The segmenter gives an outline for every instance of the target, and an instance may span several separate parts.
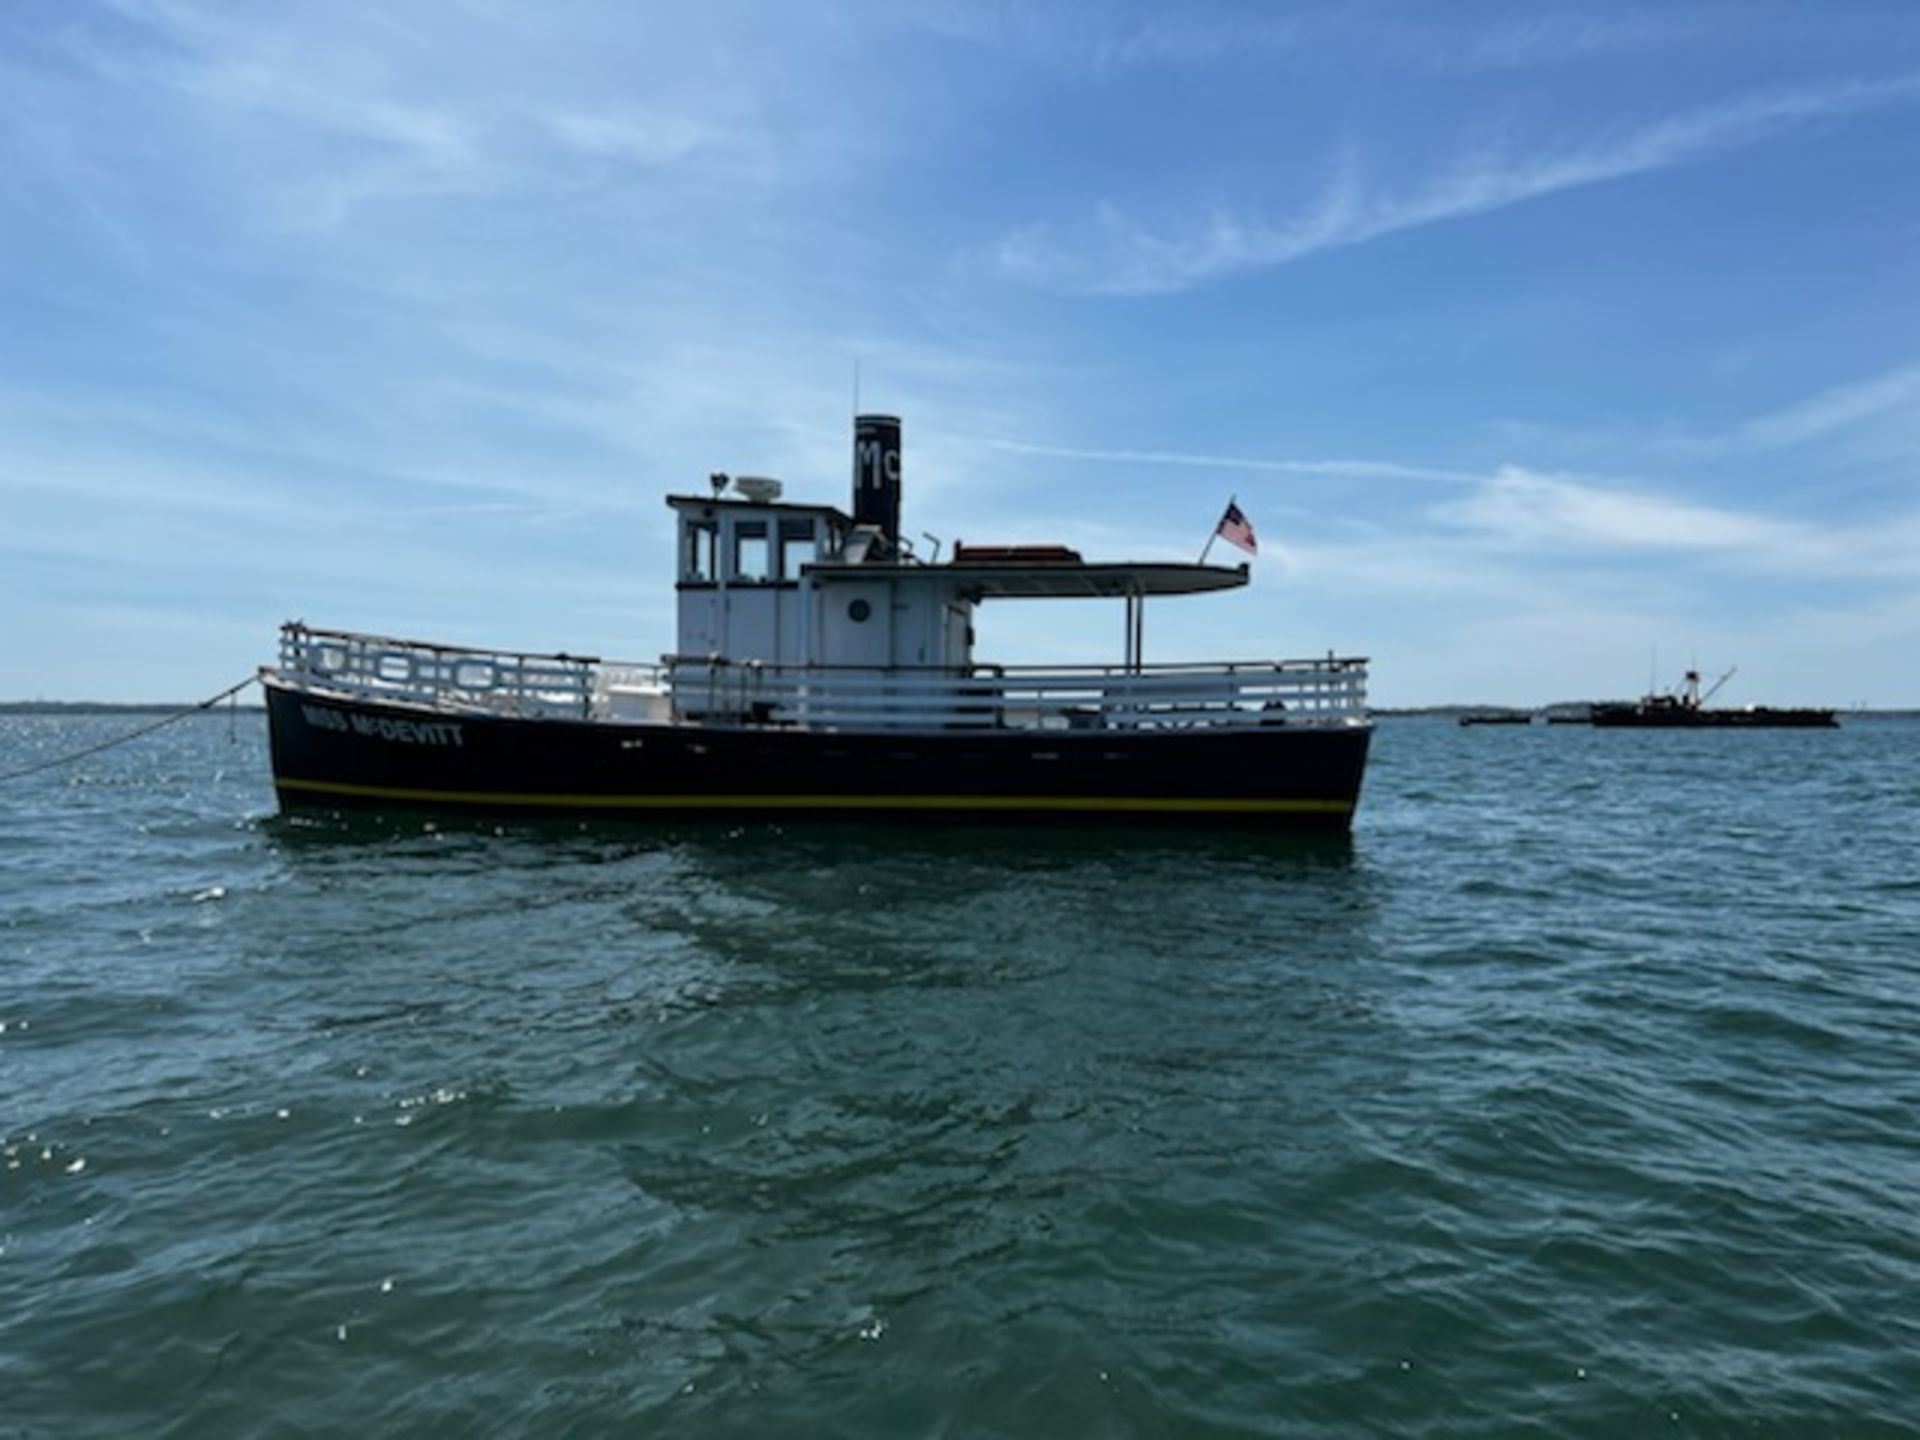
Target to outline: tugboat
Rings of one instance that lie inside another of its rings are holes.
[[[708,493],[667,496],[678,523],[678,648],[651,666],[581,656],[474,649],[289,623],[282,627],[278,665],[263,667],[274,783],[282,810],[384,807],[484,813],[1190,823],[1346,830],[1358,801],[1371,733],[1361,657],[1147,665],[1142,653],[1146,599],[1237,589],[1250,580],[1247,564],[1095,563],[1062,546],[955,546],[947,560],[919,557],[901,533],[901,424],[895,416],[856,416],[853,510],[783,500],[778,480],[713,474]],[[973,653],[977,607],[1006,599],[1122,601],[1125,648],[1119,665],[1019,667],[978,662]]]
[[[1838,728],[1833,708],[1784,707],[1709,708],[1707,703],[1736,671],[1730,669],[1703,694],[1701,673],[1687,670],[1679,691],[1649,694],[1637,702],[1604,702],[1593,705],[1590,718],[1592,725],[1603,728]]]

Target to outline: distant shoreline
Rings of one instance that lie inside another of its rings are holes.
[[[174,714],[202,708],[198,703],[62,701],[34,701],[0,702],[0,715],[101,715]],[[233,707],[224,703],[205,707],[209,713],[225,713],[231,709],[252,713],[264,713],[264,706],[258,703],[242,704]]]

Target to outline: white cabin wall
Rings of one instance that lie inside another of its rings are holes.
[[[804,593],[799,585],[735,585],[679,590],[677,653],[692,656],[724,655],[735,661],[755,660],[790,665],[808,663]]]
[[[728,658],[737,661],[758,660],[771,663],[778,655],[778,589],[770,586],[729,585],[721,592],[724,621],[723,643],[719,648]]]
[[[817,646],[814,654],[821,663],[915,667],[947,667],[968,665],[971,660],[970,633],[973,603],[956,597],[944,574],[895,571],[872,579],[835,576],[814,586],[812,605]],[[856,600],[866,601],[868,619],[854,622],[849,611]]]
[[[913,595],[911,625],[913,633],[912,654],[901,653],[900,663],[948,668],[965,666],[971,663],[970,635],[974,603],[956,594],[949,577],[936,571],[911,578]]]
[[[971,665],[974,603],[949,596],[942,605],[943,649],[941,664],[951,667],[963,667]]]
[[[681,589],[678,594],[677,654],[702,657],[720,652],[722,633],[719,622],[719,592],[712,588]]]
[[[774,657],[781,665],[804,665],[810,659],[807,643],[804,597],[800,586],[791,585],[778,588],[775,593],[775,602],[778,608],[778,624]]]
[[[893,662],[893,585],[886,579],[837,580],[816,588],[814,600],[815,619],[819,629],[818,661],[825,664],[882,667]],[[865,620],[855,620],[852,615],[857,604],[865,606]]]
[[[940,608],[935,588],[918,576],[903,576],[895,592],[894,663],[901,666],[920,667],[940,664],[943,634],[940,624]]]

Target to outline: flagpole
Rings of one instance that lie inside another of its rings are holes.
[[[1213,544],[1218,537],[1220,526],[1217,521],[1214,531],[1210,534],[1197,563],[1204,565]],[[1230,496],[1229,505],[1223,512],[1222,519],[1230,512],[1232,508],[1237,502],[1237,494]]]

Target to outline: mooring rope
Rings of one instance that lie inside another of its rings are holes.
[[[250,676],[208,698],[145,726],[99,743],[22,769],[0,773],[0,783],[21,778],[76,761],[130,742],[210,708],[240,692],[256,682],[258,676]]]

